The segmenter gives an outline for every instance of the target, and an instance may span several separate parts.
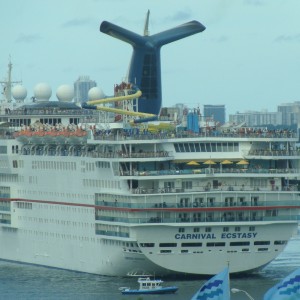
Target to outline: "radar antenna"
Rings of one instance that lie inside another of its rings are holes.
[[[0,85],[1,83],[3,87],[3,91],[2,93],[6,102],[12,102],[12,85],[15,84],[21,83],[21,81],[12,81],[11,77],[12,69],[12,65],[10,56],[9,55],[8,71],[7,80],[3,81],[0,81]]]

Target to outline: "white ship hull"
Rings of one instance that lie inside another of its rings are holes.
[[[136,226],[132,227],[132,236],[139,245],[147,244],[151,241],[155,241],[157,245],[166,241],[170,244],[175,243],[166,248],[173,250],[163,252],[160,247],[133,247],[130,242],[123,243],[117,239],[103,239],[95,235],[94,222],[95,209],[67,205],[32,203],[32,209],[19,208],[14,204],[12,214],[12,220],[16,220],[9,226],[2,224],[0,232],[0,244],[6,246],[0,247],[0,258],[6,260],[103,275],[120,276],[125,276],[131,273],[141,273],[166,275],[175,274],[215,274],[225,262],[229,263],[231,272],[243,272],[260,268],[278,256],[283,250],[286,244],[278,244],[266,251],[263,245],[249,247],[245,246],[229,246],[230,241],[241,241],[246,240],[251,244],[255,241],[271,241],[288,240],[297,229],[297,225],[293,222],[287,223],[250,224],[256,228],[254,232],[222,233],[224,224],[214,223],[210,224],[212,231],[205,233],[203,224],[183,224],[189,233],[178,233],[178,226],[163,224]],[[182,242],[196,242],[202,244],[200,248],[189,248],[195,251],[182,251],[183,247],[179,247]],[[235,224],[226,224],[233,228],[237,226],[248,228],[249,224],[245,223]],[[192,233],[191,229],[196,225],[200,227],[200,233]],[[46,218],[52,213],[56,217],[51,220]],[[64,212],[73,211],[69,216]],[[222,244],[226,240],[226,248]],[[213,243],[217,245],[206,246]],[[78,213],[73,213],[75,208]],[[221,243],[218,248],[217,243]]]

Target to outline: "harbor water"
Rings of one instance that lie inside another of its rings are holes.
[[[185,279],[167,280],[166,285],[175,285],[179,287],[177,294],[165,295],[154,295],[138,296],[122,295],[118,287],[137,287],[136,278],[115,278],[68,271],[28,265],[11,263],[2,261],[0,264],[0,299],[40,299],[79,299],[90,300],[94,299],[109,300],[162,300],[189,300],[205,282],[205,279]],[[289,242],[284,252],[274,261],[267,266],[262,270],[255,273],[236,277],[231,277],[230,282],[231,288],[235,288],[247,291],[255,300],[261,300],[266,291],[296,269],[300,267],[300,234]],[[241,293],[231,294],[231,300],[239,300],[248,299],[244,293],[240,292]]]

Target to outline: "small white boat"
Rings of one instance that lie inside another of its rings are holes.
[[[163,287],[162,285],[163,281],[159,279],[152,279],[149,277],[142,277],[138,278],[139,288],[140,289],[131,289],[127,287],[124,287],[120,288],[122,294],[167,294],[174,293],[178,290],[178,286]]]

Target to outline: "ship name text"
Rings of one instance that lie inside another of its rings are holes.
[[[183,234],[177,233],[179,234],[175,234],[175,239],[191,239],[189,240],[195,239],[193,240],[200,239],[217,239],[217,237],[215,233],[199,233],[187,234]],[[222,239],[247,239],[255,238],[257,236],[257,232],[244,233],[240,232],[231,233],[225,232],[227,233],[222,233],[220,237]]]

